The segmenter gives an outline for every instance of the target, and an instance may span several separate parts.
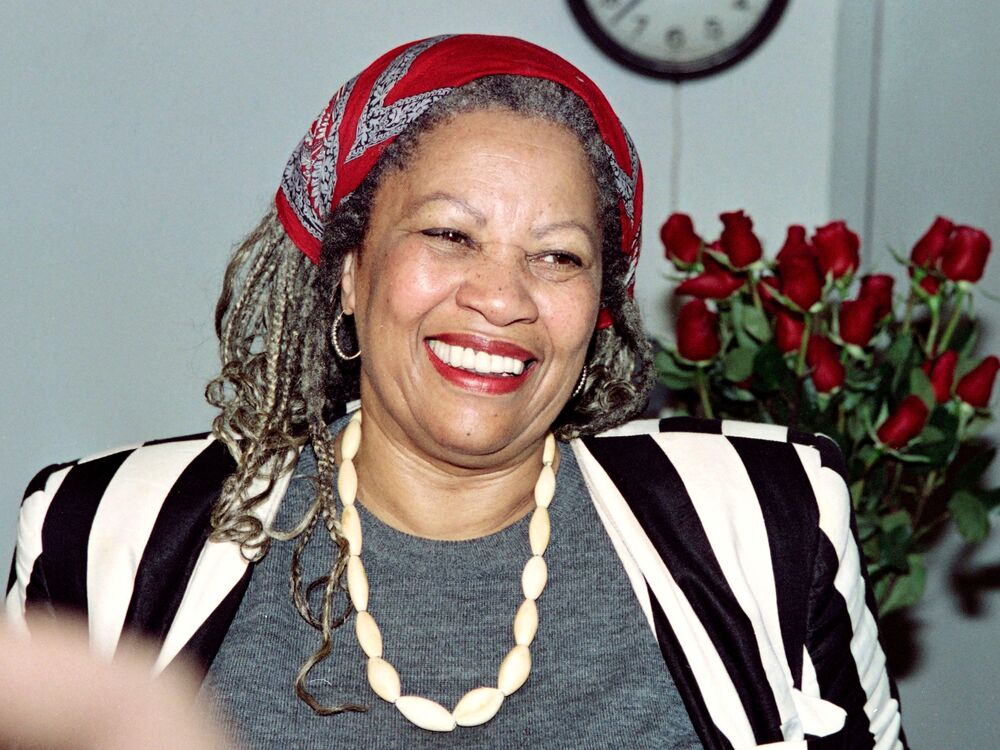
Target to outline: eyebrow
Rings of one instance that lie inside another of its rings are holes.
[[[453,205],[472,216],[478,226],[484,226],[487,222],[487,217],[480,211],[465,201],[453,195],[443,191],[435,191],[419,198],[407,206],[406,214],[411,214],[429,203],[439,201],[443,201]]]
[[[420,197],[407,206],[406,214],[411,214],[426,205],[438,201],[443,201],[454,205],[472,216],[478,226],[484,226],[487,222],[487,217],[479,210],[460,198],[444,191],[436,191]],[[591,228],[576,219],[547,224],[532,230],[532,237],[539,239],[550,233],[566,229],[576,229],[585,234],[595,247],[600,247],[601,243]]]
[[[536,239],[540,239],[550,233],[566,229],[576,229],[584,233],[596,247],[600,247],[600,243],[592,229],[581,222],[576,220],[565,220],[567,221],[556,222],[544,225],[533,230],[531,235]]]

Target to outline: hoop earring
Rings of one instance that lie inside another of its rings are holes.
[[[341,360],[350,361],[359,357],[361,353],[360,346],[357,352],[349,356],[344,353],[338,341],[338,328],[345,314],[342,309],[337,315],[334,322],[331,333],[331,341],[334,349],[337,355]]]
[[[578,381],[571,395],[570,399],[575,399],[580,395],[584,388],[587,377],[589,373],[589,368],[587,363],[585,363],[582,370]]]

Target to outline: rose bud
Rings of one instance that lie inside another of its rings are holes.
[[[981,230],[966,226],[958,226],[941,254],[941,271],[945,277],[953,281],[963,281],[976,282],[981,279],[991,247],[990,237]]]
[[[955,371],[958,361],[958,354],[954,351],[948,350],[932,361],[925,361],[921,368],[930,379],[937,403],[945,403],[950,399],[953,380]]]
[[[817,229],[813,237],[813,244],[816,249],[817,262],[823,274],[829,274],[838,279],[857,270],[860,261],[859,254],[860,240],[857,234],[850,230],[844,221],[835,221]]]
[[[788,228],[785,243],[779,251],[776,257],[776,261],[780,263],[782,259],[794,255],[804,253],[808,255],[813,255],[813,249],[808,243],[806,239],[806,231],[804,227],[800,225],[790,225]]]
[[[701,298],[722,299],[727,298],[744,285],[744,279],[724,270],[713,270],[685,280],[676,289],[676,294],[696,296]]]
[[[843,385],[845,378],[845,368],[841,362],[838,349],[829,339],[821,336],[814,336],[810,338],[807,348],[806,361],[812,371],[811,377],[817,391],[823,393],[829,393]]]
[[[873,274],[862,277],[859,294],[859,298],[866,298],[872,300],[876,305],[878,319],[881,319],[892,312],[893,306],[893,296],[894,278],[887,274]]]
[[[917,396],[912,394],[905,397],[899,405],[882,424],[877,431],[877,437],[884,444],[895,449],[900,449],[921,432],[929,416],[929,410],[922,400]]]
[[[762,255],[762,246],[752,230],[752,220],[745,215],[743,211],[722,213],[720,217],[724,227],[719,240],[720,245],[734,267],[743,268],[758,260]]]
[[[699,235],[695,233],[692,220],[688,215],[681,213],[672,213],[660,229],[660,237],[665,249],[665,256],[679,267],[687,267],[696,263],[703,243]]]
[[[920,289],[928,295],[932,297],[938,294],[941,282],[937,277],[927,274],[919,283]]]
[[[919,267],[930,268],[935,267],[946,245],[954,227],[953,223],[949,219],[938,216],[923,236],[916,242],[911,252],[911,262]]]
[[[677,346],[679,354],[686,359],[694,362],[709,360],[719,352],[721,343],[717,329],[718,315],[710,311],[703,299],[695,299],[686,303],[680,310],[677,320]]]
[[[982,362],[960,379],[955,392],[963,402],[980,409],[985,409],[988,405],[997,373],[1000,368],[1000,360],[995,354],[985,358]]]
[[[876,324],[879,318],[877,305],[871,298],[861,297],[859,299],[846,301],[841,304],[838,320],[840,338],[846,343],[866,347],[874,334]]]
[[[773,295],[773,291],[780,291],[780,282],[776,276],[762,276],[757,284],[757,291],[762,303],[763,307],[770,312],[774,312],[782,308]]]
[[[782,353],[797,352],[800,347],[805,328],[804,318],[784,309],[778,309],[775,313],[774,323],[775,339],[776,345]]]
[[[795,303],[801,310],[808,310],[821,298],[823,286],[823,279],[812,257],[806,254],[793,254],[785,257],[778,265],[778,273],[781,280],[781,292]]]

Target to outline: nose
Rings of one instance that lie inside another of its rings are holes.
[[[457,292],[456,301],[460,307],[476,312],[493,325],[501,327],[517,323],[528,323],[537,319],[539,311],[532,292],[532,285],[521,249],[510,252],[493,252],[484,254],[469,269]]]

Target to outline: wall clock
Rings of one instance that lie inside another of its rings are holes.
[[[787,0],[569,0],[569,5],[577,21],[596,44],[613,59],[642,74],[677,81],[711,75],[731,66],[744,58],[760,45],[774,29],[787,4]]]

